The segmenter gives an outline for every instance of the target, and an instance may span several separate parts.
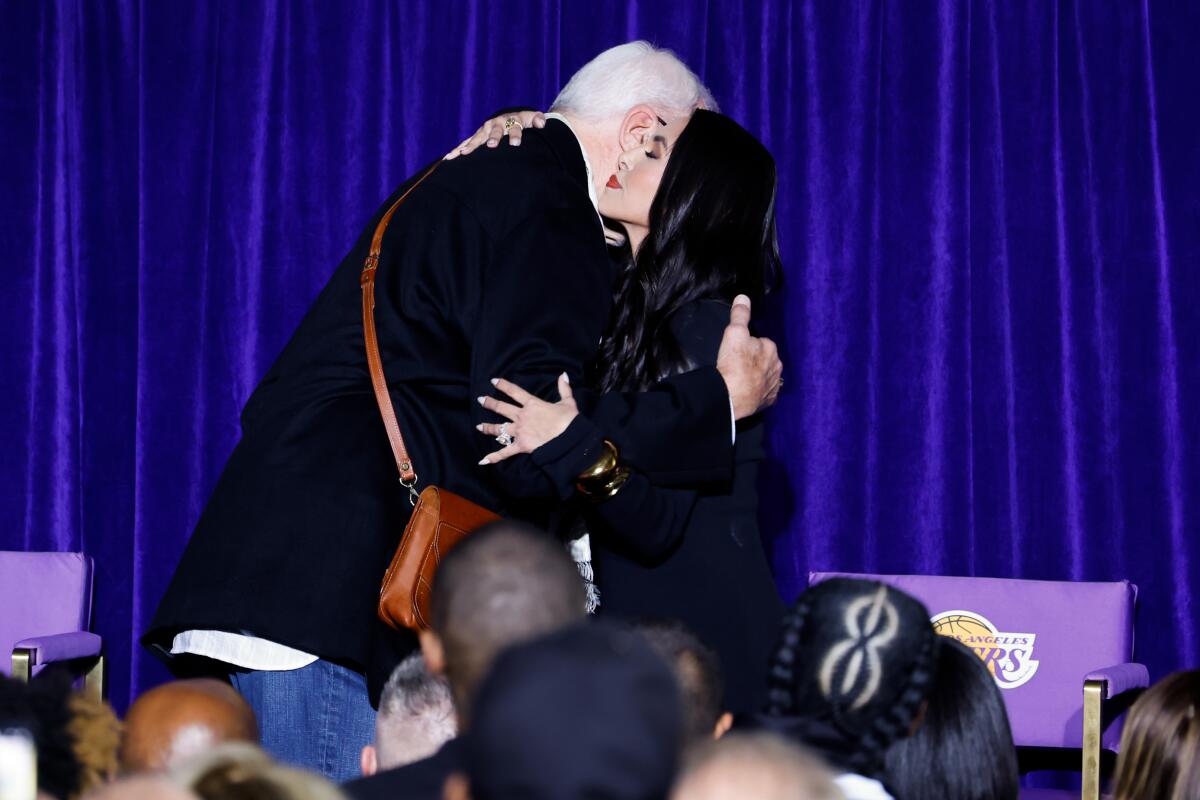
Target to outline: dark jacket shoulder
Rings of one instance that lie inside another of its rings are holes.
[[[448,741],[432,756],[404,766],[379,772],[375,775],[350,781],[341,787],[344,793],[353,800],[426,800],[440,800],[446,777],[463,767],[462,739],[456,738]]]

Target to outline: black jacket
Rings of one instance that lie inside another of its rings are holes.
[[[432,756],[404,766],[378,772],[372,776],[357,779],[343,784],[340,789],[352,800],[441,800],[446,779],[454,772],[464,770],[463,739],[457,738],[448,741]]]
[[[635,472],[614,499],[586,508],[597,588],[601,591],[599,615],[629,619],[668,618],[680,620],[719,656],[725,680],[726,708],[736,711],[758,711],[765,697],[768,661],[775,644],[785,607],[775,587],[757,527],[757,478],[764,451],[761,416],[739,422],[732,479],[722,481],[698,481],[690,487],[669,488],[653,485],[644,475]],[[728,304],[707,299],[682,308],[670,321],[685,356],[699,367],[714,365],[729,311]],[[563,456],[550,448],[593,449],[604,424],[579,418],[560,441],[547,445],[545,456],[560,460]],[[730,437],[728,419],[720,432]]]
[[[527,130],[522,147],[487,150],[443,164],[397,211],[385,237],[376,286],[376,320],[390,393],[422,487],[434,483],[505,514],[544,521],[556,489],[584,467],[585,452],[550,464],[520,457],[489,468],[476,463],[496,445],[473,430],[479,421],[496,421],[474,401],[491,390],[489,378],[505,377],[545,397],[555,397],[555,376],[565,370],[577,384],[607,322],[613,274],[598,216],[589,201],[582,150],[566,125],[552,120],[542,131]],[[243,409],[241,440],[230,457],[143,641],[162,652],[180,630],[200,628],[245,632],[369,672],[374,695],[392,666],[415,645],[415,637],[390,632],[375,620],[380,578],[410,513],[373,396],[363,348],[359,275],[377,220],[410,181],[385,202],[336,271]],[[644,395],[581,396],[580,405],[611,431],[625,452],[658,480],[672,482],[721,477],[731,470],[727,388],[714,368],[679,377]]]

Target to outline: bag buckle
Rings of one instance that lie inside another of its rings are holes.
[[[407,481],[403,478],[399,479],[400,484],[408,490],[410,505],[415,507],[420,495],[416,489],[416,485],[419,477],[414,473],[412,479]]]

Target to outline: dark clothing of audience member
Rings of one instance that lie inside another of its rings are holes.
[[[74,751],[74,742],[69,730],[71,719],[69,701],[72,691],[70,677],[66,674],[48,670],[28,684],[0,675],[0,730],[24,731],[32,738],[36,754],[36,778],[38,791],[58,800],[67,800],[76,796],[81,788],[81,768]]]
[[[441,563],[431,591],[431,628],[419,636],[428,671],[446,676],[453,696],[460,736],[469,729],[473,713],[473,695],[499,653],[509,647],[578,622],[585,616],[586,596],[575,566],[557,540],[523,523],[505,519],[479,529],[451,550]],[[371,800],[384,797],[411,800],[441,800],[444,780],[461,765],[461,738],[450,740],[432,757],[344,784],[343,791],[356,800]]]
[[[441,800],[446,779],[453,773],[463,770],[465,766],[463,738],[457,737],[444,743],[434,755],[408,765],[378,772],[374,775],[346,783],[341,787],[344,793],[355,800]]]
[[[940,641],[937,677],[919,726],[912,735],[893,744],[886,754],[886,782],[902,800],[943,797],[958,800],[1016,800],[1019,793],[1019,776],[1016,751],[1003,699],[988,668],[971,649],[955,639],[945,638]]]
[[[677,682],[670,668],[635,631],[598,622],[582,624],[515,647],[498,656],[473,703],[472,726],[466,740],[466,773],[472,800],[515,798],[526,800],[649,800],[666,797],[675,774],[682,744],[682,721]]]

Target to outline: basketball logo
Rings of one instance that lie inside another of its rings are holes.
[[[1011,633],[999,631],[991,622],[981,615],[970,611],[951,610],[936,615],[930,619],[937,634],[956,639],[972,649],[983,660],[1000,689],[1012,689],[1027,683],[1037,671],[1040,662],[1032,659],[1036,635],[1031,633]]]

